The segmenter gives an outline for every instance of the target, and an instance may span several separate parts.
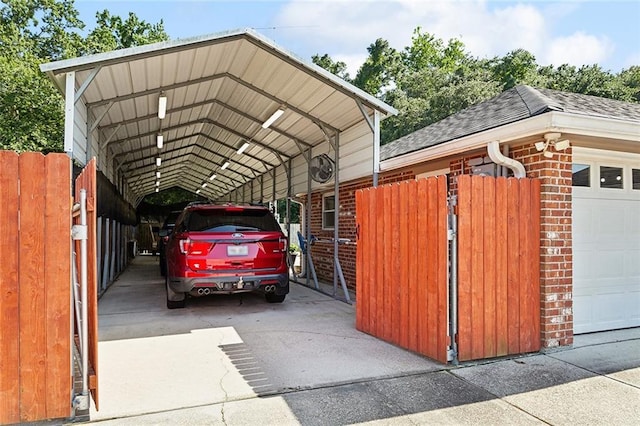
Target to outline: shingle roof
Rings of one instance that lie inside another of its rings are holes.
[[[611,99],[547,89],[536,89],[524,84],[505,91],[495,97],[469,107],[442,120],[382,146],[380,153],[381,160],[385,160],[449,141],[519,121],[552,111],[560,111],[574,114],[617,119],[640,122],[640,104],[630,103]]]

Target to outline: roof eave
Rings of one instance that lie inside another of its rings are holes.
[[[565,133],[572,133],[587,136],[631,141],[640,143],[640,121],[632,121],[553,111],[503,126],[453,140],[385,160],[380,162],[380,169],[384,172],[450,156],[456,155],[486,147],[487,143],[497,140],[501,143],[506,143],[551,131]]]

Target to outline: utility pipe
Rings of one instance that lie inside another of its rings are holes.
[[[526,171],[523,164],[511,158],[504,156],[500,151],[500,145],[499,141],[490,141],[487,146],[487,151],[490,158],[493,162],[501,166],[507,167],[513,171],[514,177],[518,178],[522,178],[526,177]]]

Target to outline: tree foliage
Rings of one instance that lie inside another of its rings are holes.
[[[169,39],[161,22],[153,25],[145,22],[132,13],[124,20],[105,11],[97,13],[97,25],[85,38],[79,34],[86,27],[80,19],[73,0],[4,0],[0,12],[0,148],[18,151],[61,151],[63,146],[63,134],[64,120],[62,96],[53,84],[38,68],[41,63],[150,43]]]
[[[400,113],[396,116],[388,118],[382,123],[381,140],[384,144],[438,121],[467,107],[492,97],[519,84],[610,98],[631,102],[640,102],[640,66],[633,66],[617,74],[606,71],[596,64],[577,68],[566,64],[557,67],[538,65],[534,55],[523,49],[516,49],[503,56],[490,59],[481,59],[473,57],[459,40],[451,39],[446,43],[418,27],[414,31],[410,45],[397,52],[385,39],[378,39],[367,48],[369,55],[353,79],[349,79],[344,67],[337,69],[332,59],[326,54],[316,63],[369,93],[380,98],[396,108]]]

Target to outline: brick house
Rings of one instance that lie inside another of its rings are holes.
[[[455,195],[457,178],[460,174],[481,174],[495,176],[513,176],[514,170],[521,170],[528,177],[541,179],[541,227],[540,244],[541,334],[542,346],[546,348],[573,344],[573,334],[640,326],[640,223],[637,219],[640,215],[640,105],[591,96],[518,86],[381,147],[379,185],[447,173],[450,193]],[[355,239],[355,190],[373,185],[371,178],[363,178],[342,183],[339,196],[340,238]],[[321,238],[332,233],[323,216],[330,212],[332,191],[315,191],[311,201],[311,233]],[[311,249],[319,278],[333,279],[333,246],[317,244]],[[339,257],[348,286],[355,286],[355,246],[340,246]],[[489,155],[488,146],[492,143],[500,149],[496,154]]]

